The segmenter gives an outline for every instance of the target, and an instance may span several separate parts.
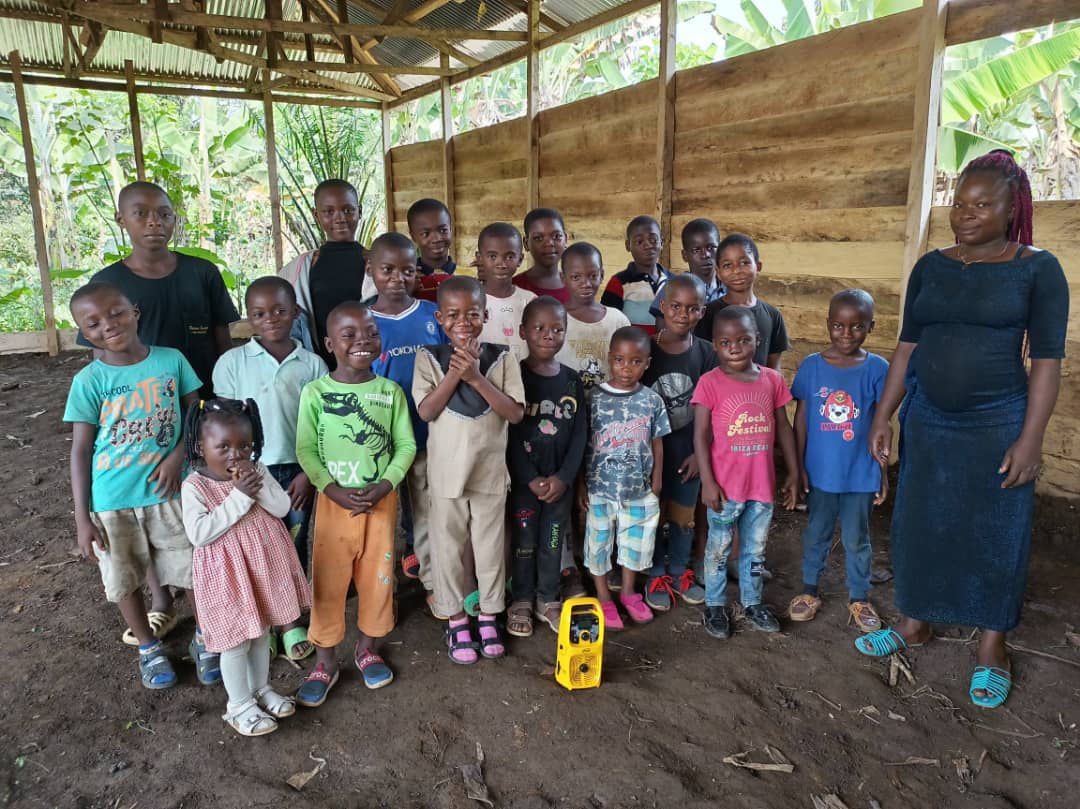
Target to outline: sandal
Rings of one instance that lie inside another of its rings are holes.
[[[562,607],[562,603],[557,601],[551,602],[543,602],[537,601],[536,605],[535,614],[536,618],[548,626],[554,632],[558,635],[561,617]]]
[[[253,698],[234,709],[228,710],[221,718],[241,735],[249,737],[261,736],[274,732],[278,726],[274,717],[262,710]]]
[[[254,692],[254,697],[259,707],[276,720],[294,715],[296,710],[296,702],[294,697],[286,696],[279,694],[267,685]]]
[[[163,645],[159,640],[147,648],[139,650],[139,668],[142,684],[146,688],[152,690],[160,690],[169,688],[177,684],[177,677],[171,663],[165,655]]]
[[[804,593],[793,598],[789,604],[788,615],[791,620],[798,622],[804,622],[812,620],[816,615],[822,604],[821,598],[808,594]]]
[[[856,650],[864,655],[872,657],[886,657],[905,648],[914,648],[923,644],[908,644],[900,634],[891,628],[886,628],[871,632],[856,639],[854,643]]]
[[[420,577],[420,564],[416,553],[409,553],[402,558],[401,565],[403,574],[406,578],[417,581]]]
[[[506,630],[509,635],[522,638],[530,637],[533,633],[532,611],[530,603],[518,601],[511,604],[507,612],[507,619]]]
[[[150,611],[147,615],[147,620],[156,639],[162,639],[172,631],[178,624],[178,619],[175,614],[159,611]],[[121,639],[124,644],[131,646],[139,646],[139,641],[129,627],[124,632]]]
[[[189,654],[196,667],[197,678],[200,684],[208,686],[215,685],[221,682],[220,657],[218,653],[209,652],[206,648],[200,633],[196,632],[193,636],[188,648]]]
[[[479,658],[477,652],[479,645],[473,640],[469,623],[467,619],[460,619],[460,623],[449,622],[446,634],[448,646],[448,655],[452,662],[461,665],[468,665],[475,664]]]
[[[314,645],[308,640],[307,631],[304,627],[298,626],[281,633],[282,655],[289,660],[296,662],[310,657],[314,652]],[[306,645],[306,649],[300,653],[295,652],[296,647]]]
[[[267,634],[271,661],[275,660],[280,654],[280,646],[278,634],[272,629]]]
[[[503,657],[506,653],[505,647],[500,636],[496,616],[481,613],[478,617],[477,622],[480,639],[480,654],[487,659],[497,659]]]
[[[969,695],[973,704],[979,707],[991,709],[1001,706],[1008,698],[1012,686],[1011,671],[995,667],[976,666],[972,676]],[[977,690],[981,690],[985,692],[984,696],[975,695]]]
[[[848,624],[854,623],[861,632],[868,633],[876,631],[881,629],[881,620],[872,605],[867,600],[850,602],[848,606],[849,614]]]
[[[369,648],[361,649],[358,642],[354,652],[354,663],[361,674],[365,685],[368,689],[375,690],[388,685],[394,680],[394,674],[382,657]]]
[[[295,700],[298,705],[313,708],[321,706],[326,700],[329,692],[339,679],[340,669],[331,674],[326,670],[323,664],[319,663],[316,667],[306,678],[296,693]]]

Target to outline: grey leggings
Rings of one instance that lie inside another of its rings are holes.
[[[252,699],[255,692],[268,684],[270,656],[268,631],[256,639],[247,641],[220,654],[220,667],[223,683],[227,693],[230,708],[235,708]]]

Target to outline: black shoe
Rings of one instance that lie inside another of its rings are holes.
[[[724,607],[720,606],[710,606],[705,609],[703,620],[705,631],[711,636],[718,639],[726,639],[730,637],[730,628],[728,616]]]
[[[747,620],[753,628],[763,632],[774,633],[780,631],[780,626],[778,620],[771,612],[767,606],[760,604],[745,608],[745,615]]]

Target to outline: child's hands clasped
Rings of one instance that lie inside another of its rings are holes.
[[[533,479],[529,484],[530,491],[542,502],[547,504],[554,503],[562,498],[568,488],[567,484],[555,475],[545,477],[543,475]]]
[[[244,462],[234,467],[232,471],[234,484],[235,487],[249,497],[254,499],[263,486],[261,475],[255,465],[249,462]]]
[[[462,381],[469,383],[476,381],[480,376],[479,361],[479,343],[475,339],[470,341],[465,347],[454,347],[450,362],[450,369],[456,372]]]
[[[385,479],[361,489],[348,489],[335,484],[330,484],[324,489],[323,493],[339,506],[349,511],[353,517],[368,513],[379,501],[393,490],[392,485]]]

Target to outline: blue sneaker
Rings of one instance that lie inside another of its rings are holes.
[[[381,688],[390,684],[394,678],[393,672],[381,657],[370,649],[363,649],[357,648],[355,652],[354,661],[363,678],[364,683],[367,688],[372,690]]]

